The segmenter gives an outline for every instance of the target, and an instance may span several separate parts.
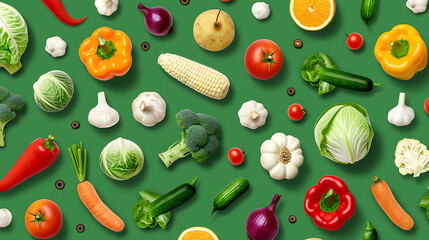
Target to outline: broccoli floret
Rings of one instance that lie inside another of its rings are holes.
[[[202,148],[207,151],[209,155],[211,155],[215,153],[219,148],[220,144],[218,139],[217,139],[216,135],[211,135],[210,137],[209,135],[206,145]]]
[[[4,104],[8,105],[11,109],[13,111],[20,111],[24,106],[24,101],[22,97],[16,94],[11,94],[4,102]]]
[[[195,152],[191,152],[192,157],[198,161],[199,163],[203,163],[207,161],[210,155],[205,149],[201,148],[199,150]]]
[[[7,88],[0,86],[0,103],[4,103],[5,100],[12,94]]]
[[[185,129],[193,125],[197,124],[197,118],[195,113],[191,110],[187,109],[184,109],[182,110],[176,114],[176,123],[179,128]]]
[[[219,125],[214,117],[204,114],[196,114],[189,109],[185,109],[176,114],[177,126],[182,129],[182,140],[177,144],[172,146],[166,151],[158,155],[167,167],[168,167],[177,160],[190,155],[199,162],[202,163],[208,160],[210,156],[218,150],[220,144],[218,139],[219,131]]]
[[[4,137],[5,135],[4,128],[7,123],[12,120],[15,119],[16,115],[15,112],[13,112],[9,106],[5,104],[0,104],[0,147],[3,147],[4,145]]]
[[[208,135],[214,135],[218,136],[219,134],[219,125],[216,119],[213,117],[209,115],[201,113],[199,113],[196,115],[198,120],[198,124],[204,127],[208,131]]]
[[[197,151],[202,147],[206,145],[208,138],[208,134],[207,130],[203,127],[199,125],[193,125],[191,126],[185,130],[185,142],[189,149],[193,152]]]

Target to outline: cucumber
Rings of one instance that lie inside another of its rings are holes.
[[[250,184],[248,180],[246,178],[240,177],[235,180],[228,185],[223,191],[218,194],[213,203],[213,209],[211,214],[210,217],[214,214],[214,212],[218,210],[222,210],[226,208],[230,205],[239,197],[248,190]]]
[[[196,177],[192,182],[183,184],[179,186],[171,191],[163,195],[148,205],[148,212],[151,217],[155,217],[161,214],[169,211],[181,205],[190,199],[195,195],[196,191],[195,187],[198,177]]]
[[[361,15],[361,17],[369,27],[368,22],[369,21],[373,18],[375,11],[377,0],[362,0]]]
[[[382,85],[378,83],[373,83],[373,81],[369,78],[349,73],[344,72],[334,69],[326,68],[322,67],[318,72],[319,79],[329,83],[336,86],[341,87],[352,90],[365,92],[373,89]]]

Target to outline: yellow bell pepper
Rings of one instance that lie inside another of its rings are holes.
[[[428,51],[426,46],[416,29],[409,25],[401,24],[394,27],[392,30],[381,35],[378,39],[375,46],[374,53],[376,58],[386,73],[398,79],[405,80],[411,79],[417,71],[421,71],[426,67],[428,60]]]

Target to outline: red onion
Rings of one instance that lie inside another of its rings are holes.
[[[157,36],[162,36],[168,33],[171,28],[173,23],[173,19],[172,16],[168,10],[162,7],[158,7],[148,8],[144,6],[144,5],[140,3],[137,7],[138,8],[143,12],[145,17],[144,19],[146,28],[147,28],[149,32]]]
[[[273,240],[276,236],[278,232],[279,228],[279,224],[278,219],[275,213],[275,208],[277,204],[280,199],[281,195],[275,194],[273,199],[271,203],[268,207],[264,208],[260,208],[255,210],[251,212],[247,219],[246,224],[246,230],[249,240]]]

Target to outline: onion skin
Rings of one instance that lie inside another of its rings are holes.
[[[275,208],[277,204],[280,199],[281,195],[275,194],[273,199],[271,203],[268,207],[264,208],[260,208],[255,210],[250,213],[246,221],[246,231],[248,236],[248,240],[273,240],[278,233],[279,229],[279,223],[278,218],[275,213]]]
[[[144,6],[144,5],[140,3],[137,7],[138,8],[144,13],[144,17],[145,25],[148,31],[154,35],[159,36],[163,36],[167,34],[170,30],[173,24],[173,20],[172,16],[168,10],[162,7],[158,7],[148,8]]]

